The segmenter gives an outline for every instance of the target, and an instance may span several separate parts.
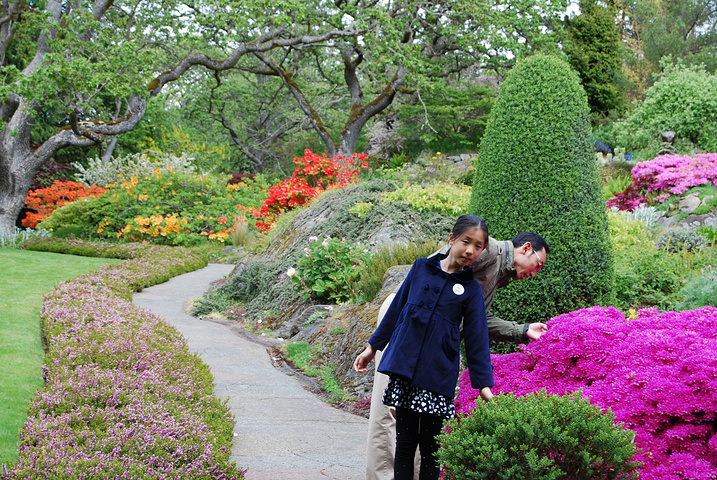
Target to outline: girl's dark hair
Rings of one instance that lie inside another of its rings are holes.
[[[456,239],[466,231],[472,229],[477,228],[483,231],[487,243],[489,235],[487,224],[482,218],[476,215],[467,214],[465,215],[461,215],[457,220],[451,232],[452,238]]]

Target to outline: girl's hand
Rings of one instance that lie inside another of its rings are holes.
[[[483,400],[487,401],[491,400],[494,396],[491,391],[490,387],[483,387],[480,391],[480,395]]]
[[[370,344],[366,349],[357,356],[354,362],[353,366],[355,371],[360,373],[367,372],[367,368],[368,364],[372,361],[375,356],[377,350],[373,347]]]

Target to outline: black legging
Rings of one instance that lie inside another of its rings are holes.
[[[421,462],[419,480],[436,480],[439,476],[439,465],[435,454],[438,450],[438,441],[436,437],[440,434],[444,418],[436,415],[418,413],[406,408],[396,407],[396,448],[394,464],[394,480],[414,480],[414,460],[417,446],[420,446]]]

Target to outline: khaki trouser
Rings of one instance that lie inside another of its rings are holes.
[[[375,371],[368,426],[367,459],[366,480],[394,480],[394,461],[396,438],[396,427],[395,408],[385,406],[382,402],[382,397],[389,380],[387,375]],[[379,312],[377,324],[382,320],[395,295],[391,294],[384,301]],[[420,454],[417,448],[414,478],[417,479],[420,466]],[[382,352],[378,351],[374,360],[375,366],[379,365]]]

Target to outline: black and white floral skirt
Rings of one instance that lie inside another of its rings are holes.
[[[455,408],[452,400],[447,399],[445,396],[432,392],[416,386],[402,379],[391,376],[382,400],[385,405],[390,406],[406,408],[419,413],[426,413],[447,418],[451,418],[455,416]]]

